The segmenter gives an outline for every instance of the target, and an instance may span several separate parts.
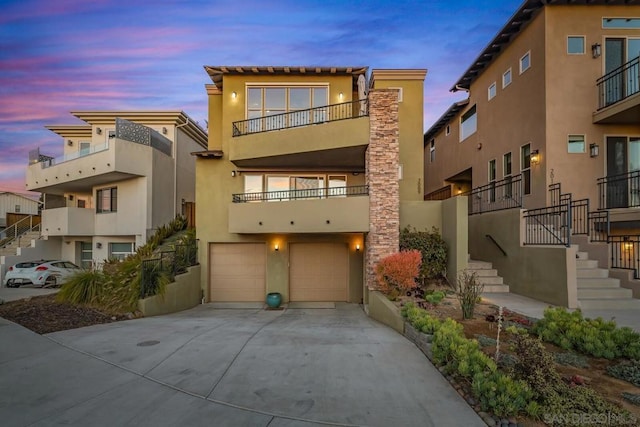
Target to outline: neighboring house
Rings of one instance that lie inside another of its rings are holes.
[[[196,152],[196,210],[203,292],[206,301],[264,301],[267,292],[281,292],[286,301],[367,301],[368,289],[375,286],[374,265],[380,258],[398,250],[398,231],[400,226],[409,224],[420,228],[438,226],[449,241],[456,240],[456,208],[440,202],[428,203],[423,202],[422,138],[423,134],[423,87],[426,70],[373,70],[369,75],[367,67],[205,66],[213,84],[206,85],[209,101],[209,142],[207,150]],[[463,239],[463,256],[452,255],[451,271],[456,271],[466,260],[466,233]],[[466,221],[466,210],[460,215]]]
[[[18,218],[30,215],[39,215],[39,204],[38,200],[17,193],[0,191],[0,231],[9,226]]]
[[[445,199],[458,194],[470,194],[469,203],[471,214],[514,207],[530,209],[560,206],[552,219],[551,211],[529,211],[528,215],[548,215],[527,218],[523,227],[524,244],[571,245],[571,233],[589,235],[591,242],[616,243],[616,236],[625,235],[625,246],[612,247],[611,252],[601,256],[600,266],[634,269],[638,278],[639,260],[629,252],[634,246],[637,255],[640,224],[640,139],[640,6],[624,0],[578,2],[563,0],[551,2],[526,0],[453,86],[451,91],[468,91],[468,99],[453,104],[424,135],[425,200]],[[534,269],[529,261],[517,266],[508,250],[504,256],[488,241],[489,229],[479,231],[471,247],[475,246],[486,257],[496,256],[504,268]],[[530,282],[524,294],[541,295]],[[575,301],[575,294],[570,290],[560,301]],[[556,301],[551,290],[543,299]],[[525,280],[515,275],[514,281]],[[517,290],[518,284],[510,283]]]
[[[26,175],[26,189],[44,193],[45,207],[42,213],[41,233],[49,241],[59,241],[61,257],[86,267],[98,264],[109,258],[123,258],[143,245],[156,228],[167,223],[195,202],[195,162],[190,152],[207,147],[207,133],[193,120],[182,111],[79,111],[70,113],[87,124],[83,125],[58,125],[46,127],[61,137],[64,148],[63,157],[55,158],[41,154],[38,149],[31,152]]]

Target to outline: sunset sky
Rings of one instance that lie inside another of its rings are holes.
[[[523,1],[519,0],[371,0],[254,0],[200,1],[136,0],[0,0],[0,191],[22,191],[29,150],[39,147],[44,154],[59,156],[63,147],[61,138],[43,127],[54,124],[80,124],[68,111],[75,110],[182,110],[205,126],[207,103],[204,84],[211,83],[202,65],[277,65],[368,66],[372,68],[428,68],[425,84],[425,131],[454,102],[465,97],[464,93],[450,94],[449,89]]]

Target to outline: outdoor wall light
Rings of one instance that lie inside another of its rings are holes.
[[[231,176],[234,177],[236,177],[237,172],[234,170],[231,171]]]
[[[166,135],[168,133],[168,129],[166,127],[162,127],[162,133]]]
[[[238,95],[236,91],[233,91],[231,94],[232,99],[236,99]]]
[[[101,242],[97,242],[96,244],[96,248],[99,249],[103,248],[102,247],[102,243]]]
[[[72,140],[68,140],[67,143],[68,146],[73,146],[73,142]]]
[[[359,252],[360,250],[360,244],[356,244],[356,245],[355,249],[356,247],[356,252]]]
[[[340,92],[339,95],[339,99],[342,100],[343,100],[344,96],[343,92]]]
[[[532,152],[531,150],[530,161],[533,164],[538,164],[540,163],[540,159],[539,150],[533,150]]]
[[[277,253],[279,250],[279,244],[276,243],[274,246],[274,249]]]
[[[592,52],[592,56],[594,59],[600,57],[601,55],[601,44],[597,43],[596,43],[591,46]]]
[[[597,157],[599,154],[599,147],[597,144],[593,143],[589,145],[590,151],[590,157]]]
[[[99,127],[97,127],[96,130],[96,134],[101,135],[102,133],[102,129]]]

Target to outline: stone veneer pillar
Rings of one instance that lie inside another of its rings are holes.
[[[377,289],[375,270],[376,264],[383,258],[398,251],[399,247],[400,204],[399,195],[399,137],[398,114],[398,89],[375,89],[368,94],[370,126],[369,144],[366,153],[366,181],[369,188],[369,213],[370,229],[366,237],[365,268],[365,283],[369,289]]]

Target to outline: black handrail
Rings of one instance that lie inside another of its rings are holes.
[[[502,248],[500,244],[489,234],[486,234],[485,237],[491,241],[503,254],[506,258],[507,254],[506,251]]]
[[[469,206],[468,213],[470,215],[521,207],[522,205],[522,174],[511,177],[507,177],[502,180],[489,183],[489,184],[472,189],[471,191],[460,194],[462,196],[468,196],[468,202]]]
[[[368,116],[368,101],[365,99],[362,100],[329,105],[302,110],[293,111],[233,122],[232,136],[237,137],[245,135],[310,125]]]
[[[368,185],[361,185],[359,186],[320,188],[304,189],[281,191],[232,194],[232,202],[235,203],[273,201],[283,201],[303,199],[316,199],[342,197],[361,196],[370,194]]]

